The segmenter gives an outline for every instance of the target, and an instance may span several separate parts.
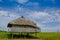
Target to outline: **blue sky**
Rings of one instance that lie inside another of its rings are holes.
[[[0,0],[0,30],[6,30],[7,31],[8,30],[7,25],[10,21],[20,17],[23,16],[37,23],[37,26],[40,27],[42,32],[56,32],[58,29],[60,32],[60,0]]]

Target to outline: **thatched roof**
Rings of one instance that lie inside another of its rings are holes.
[[[23,17],[17,18],[17,19],[12,21],[8,23],[8,28],[10,23],[11,26],[12,25],[28,25],[38,28],[36,24],[37,23],[35,23],[32,21],[27,19],[22,16]]]

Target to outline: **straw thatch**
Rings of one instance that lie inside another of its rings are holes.
[[[27,26],[25,25],[30,26],[31,26],[39,29],[36,24],[35,22],[34,24],[34,22],[23,17],[21,17],[8,23],[8,27],[11,27],[13,25],[17,25],[21,26],[22,25]]]

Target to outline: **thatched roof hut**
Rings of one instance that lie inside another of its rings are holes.
[[[37,27],[36,23],[35,23],[32,21],[27,19],[22,16],[23,17],[17,18],[17,19],[10,22],[9,22],[7,27],[8,27],[10,32],[26,32],[31,33],[34,32],[32,33],[39,32],[40,32],[40,28],[38,27]]]

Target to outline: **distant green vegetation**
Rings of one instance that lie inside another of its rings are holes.
[[[60,33],[58,32],[40,32],[42,33],[37,33],[37,37],[43,40],[60,40]],[[4,39],[8,38],[8,35],[6,35],[10,33],[6,32],[0,32],[0,39]],[[32,36],[35,36],[35,34],[32,34]]]

